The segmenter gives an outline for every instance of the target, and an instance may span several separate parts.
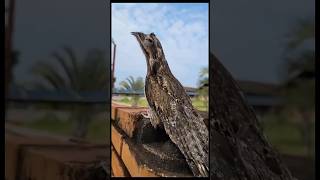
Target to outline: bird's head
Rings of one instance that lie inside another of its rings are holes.
[[[148,68],[152,68],[152,66],[156,63],[154,62],[159,62],[159,64],[162,64],[165,59],[162,47],[160,42],[154,33],[146,34],[139,32],[132,32],[131,34],[135,36],[142,50],[145,55],[147,62],[147,64]]]
[[[135,36],[137,39],[139,43],[141,48],[147,59],[160,59],[163,54],[163,53],[160,41],[159,41],[154,33],[146,34],[139,32],[132,32],[131,34]]]

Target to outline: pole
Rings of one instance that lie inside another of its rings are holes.
[[[114,45],[113,52],[112,68],[112,89],[114,88],[115,76],[114,78],[115,70],[115,64],[116,50],[116,45],[112,37],[112,44]]]
[[[12,39],[14,27],[14,22],[15,0],[7,0],[9,8],[5,10],[8,10],[6,19],[7,21],[7,23],[5,25],[5,107],[7,107],[7,102],[9,91],[9,87],[12,73],[11,69],[12,53],[13,55],[12,48]],[[5,115],[5,120],[7,119],[6,116],[6,112]]]

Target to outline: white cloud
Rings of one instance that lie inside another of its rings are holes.
[[[140,76],[145,78],[146,70],[146,63],[145,58],[135,38],[129,33],[133,31],[138,31],[146,33],[154,32],[160,40],[164,49],[165,54],[171,70],[178,80],[185,86],[196,86],[200,69],[208,66],[208,10],[199,10],[190,5],[177,6],[172,4],[156,4],[152,3],[142,4],[132,4],[112,4],[112,36],[117,44],[116,63],[115,75],[117,79],[117,84],[130,75],[136,77]]]

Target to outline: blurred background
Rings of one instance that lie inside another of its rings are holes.
[[[260,122],[269,141],[281,154],[294,175],[300,179],[314,179],[315,127],[315,13],[314,0],[288,0],[280,1],[273,0],[269,1],[235,1],[231,3],[226,1],[215,1],[209,5],[214,10],[210,12],[211,45],[210,52],[214,53],[231,73],[244,91],[249,102],[257,113]]]
[[[110,42],[109,31],[108,3],[102,0],[89,3],[85,1],[44,1],[34,0],[28,1],[6,0],[6,38],[7,72],[10,78],[6,85],[7,91],[6,122],[20,126],[52,133],[82,138],[94,141],[109,141],[109,117],[107,104],[110,90],[110,52],[108,43]]]
[[[140,93],[143,86],[142,72],[117,74],[121,68],[117,67],[121,58],[116,56],[124,53],[113,52],[127,49],[122,47],[120,37],[113,36],[112,53],[116,60],[110,59],[111,50],[108,46],[111,41],[109,29],[110,9],[108,1],[96,1],[72,0],[68,1],[32,0],[27,1],[15,0],[5,0],[5,73],[6,109],[5,124],[23,127],[35,132],[39,131],[69,137],[85,139],[91,142],[109,144],[110,110],[109,102],[112,85],[111,77],[115,83],[112,91],[122,93],[135,92],[140,98],[124,95],[116,100],[132,105],[146,105]],[[264,2],[258,1],[216,1],[210,4],[210,43],[210,52],[214,53],[238,81],[258,116],[268,140],[286,159],[286,163],[297,170],[293,173],[301,179],[314,179],[314,155],[315,91],[314,4],[314,0],[290,0],[280,1],[273,0]],[[206,93],[208,71],[205,64],[193,71],[192,78],[187,78],[186,89],[190,96],[194,97],[195,106],[201,110],[206,110],[208,99]],[[114,75],[110,72],[112,67],[110,62],[115,62]],[[177,72],[178,79],[182,77],[178,74],[185,74],[190,72]],[[172,31],[172,35],[178,36],[180,32]],[[189,12],[195,18],[200,18],[193,12]],[[183,22],[175,25],[182,28]],[[139,63],[146,64],[142,59]],[[200,43],[195,39],[194,43]]]
[[[90,2],[84,0],[58,1],[47,0],[43,1],[37,0],[24,1],[18,0],[6,0],[5,23],[5,73],[6,77],[5,86],[6,95],[5,124],[5,180],[19,179],[104,179],[110,176],[110,104],[109,106],[111,87],[110,72],[110,20],[109,15],[110,5],[109,1],[101,0]]]

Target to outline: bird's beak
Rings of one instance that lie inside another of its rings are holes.
[[[145,34],[140,32],[131,32],[132,35],[136,37],[140,45],[144,40],[145,38]]]
[[[137,39],[140,45],[141,42],[142,43],[145,38],[145,34],[140,32],[131,32],[131,34],[135,36]]]
[[[135,36],[142,50],[146,57],[147,59],[148,57],[147,52],[143,44],[143,42],[145,39],[146,35],[144,33],[138,32],[131,32],[131,34]]]

